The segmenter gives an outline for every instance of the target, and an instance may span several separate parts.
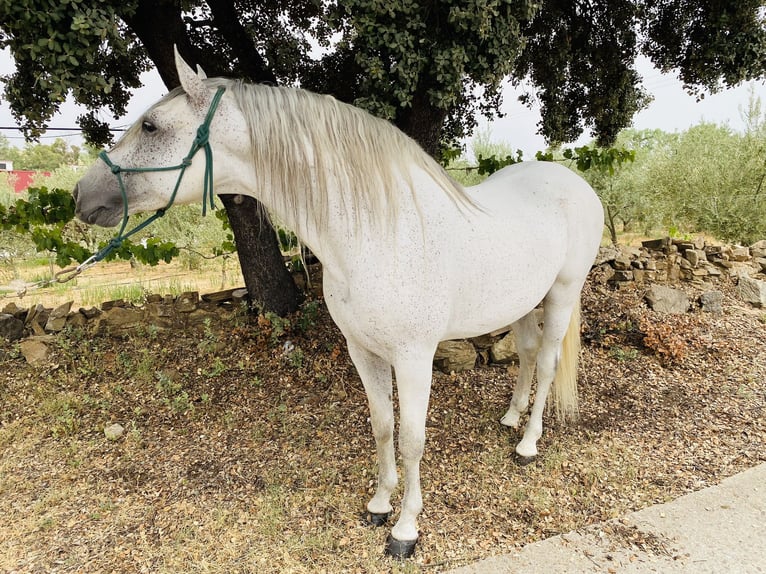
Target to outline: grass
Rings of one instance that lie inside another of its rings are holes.
[[[162,262],[156,266],[141,266],[134,268],[126,261],[103,262],[87,270],[71,281],[64,283],[52,283],[48,286],[29,288],[22,302],[16,302],[20,305],[29,306],[40,303],[50,308],[69,301],[75,302],[73,308],[97,306],[106,301],[122,299],[135,304],[141,304],[148,293],[175,296],[188,291],[210,292],[245,285],[239,267],[232,265],[222,274],[220,262],[204,260],[191,272],[183,261],[177,260],[167,264]],[[19,263],[17,270],[20,280],[30,284],[50,279],[52,275],[47,257]],[[15,290],[9,290],[4,297],[7,301],[16,300]]]

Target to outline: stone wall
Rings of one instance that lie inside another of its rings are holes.
[[[643,242],[641,247],[604,247],[600,249],[591,277],[599,283],[613,283],[618,286],[630,283],[655,283],[672,284],[684,281],[700,285],[713,284],[721,278],[738,278],[743,275],[747,276],[761,274],[766,270],[766,239],[749,246],[713,245],[700,238],[692,241],[666,238]]]
[[[646,302],[653,310],[665,313],[684,313],[694,306],[710,312],[721,312],[722,293],[715,288],[720,281],[736,284],[736,292],[742,301],[766,309],[766,240],[747,246],[711,245],[700,239],[690,241],[665,238],[645,242],[639,247],[626,246],[601,248],[591,271],[590,281],[620,289],[634,286],[646,286]],[[206,321],[222,322],[239,310],[247,294],[243,287],[200,296],[196,291],[175,296],[150,295],[143,305],[138,306],[119,300],[102,303],[99,307],[73,309],[70,302],[52,309],[37,305],[27,308],[12,302],[4,306],[0,312],[0,338],[11,341],[25,339],[27,360],[34,360],[33,347],[44,346],[45,340],[68,326],[86,328],[99,332],[105,330],[115,331],[142,328],[185,328],[205,325]],[[481,363],[505,364],[517,361],[513,337],[508,327],[470,340],[444,342],[439,346],[434,361],[436,367],[447,372],[465,370]],[[681,283],[693,284],[700,293],[696,302],[692,302],[684,291],[673,287]]]

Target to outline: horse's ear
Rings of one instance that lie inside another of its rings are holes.
[[[207,76],[202,67],[201,67],[198,63],[196,68],[197,70],[197,76],[202,79],[206,79],[208,77]]]
[[[203,81],[204,75],[200,76],[185,62],[178,51],[177,47],[174,47],[176,68],[181,85],[191,101],[204,101],[209,99],[209,92]]]

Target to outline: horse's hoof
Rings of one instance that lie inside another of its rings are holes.
[[[390,517],[391,513],[375,513],[367,511],[364,515],[366,522],[371,525],[376,527],[380,527],[386,525]]]
[[[537,458],[537,456],[523,456],[517,453],[514,453],[514,459],[519,466],[526,466],[534,462]]]
[[[386,543],[385,550],[385,554],[392,557],[400,560],[404,560],[411,557],[414,553],[417,542],[417,539],[408,541],[401,541],[394,538],[389,534]]]

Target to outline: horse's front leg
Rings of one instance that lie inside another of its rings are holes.
[[[351,340],[347,340],[350,356],[360,376],[367,395],[370,411],[370,419],[376,446],[379,467],[376,493],[367,505],[368,519],[374,526],[381,526],[386,523],[392,511],[390,497],[397,484],[397,476],[393,438],[394,420],[392,400],[392,379],[391,364]]]
[[[417,518],[423,507],[420,480],[420,462],[424,451],[426,418],[432,378],[432,359],[435,349],[397,361],[395,365],[400,416],[399,435],[399,447],[403,465],[405,485],[400,518],[392,529],[386,548],[387,553],[398,558],[407,558],[413,554],[418,537]]]

